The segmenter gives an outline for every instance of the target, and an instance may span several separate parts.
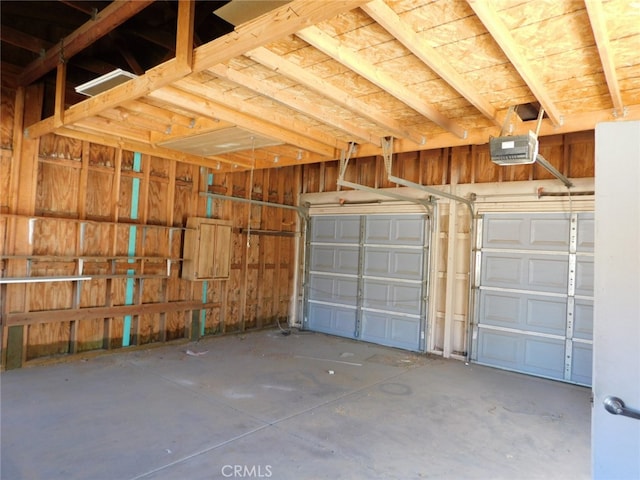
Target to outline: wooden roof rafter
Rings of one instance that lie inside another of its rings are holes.
[[[239,109],[243,106],[237,101],[231,106],[213,101],[215,94],[203,95],[204,89],[211,89],[196,82],[190,82],[184,81],[175,83],[177,87],[165,87],[152,92],[149,96],[170,104],[174,104],[198,114],[227,122],[263,136],[289,143],[330,158],[335,156],[336,148],[343,146],[334,139],[334,146],[314,139],[314,133],[320,135],[322,133],[303,129],[301,125],[295,123],[291,118],[278,115],[266,110],[258,110],[253,106],[250,110],[246,105],[243,110]],[[159,136],[155,136],[155,144],[171,139],[168,135],[163,139]],[[274,123],[263,118],[270,118]],[[260,118],[254,115],[262,114]]]
[[[28,85],[56,67],[62,57],[64,61],[81,51],[99,38],[105,35],[153,2],[153,0],[140,0],[133,2],[125,0],[114,0],[110,5],[96,15],[95,19],[91,19],[51,48],[40,58],[33,61],[21,74],[18,80],[21,85]]]
[[[563,124],[563,116],[551,98],[548,91],[525,57],[521,49],[511,33],[499,16],[488,3],[482,0],[467,0],[467,2],[511,63],[525,82],[540,104],[553,124],[558,126]]]
[[[600,0],[586,0],[585,4],[591,26],[598,50],[603,69],[615,111],[616,116],[625,116],[625,108],[622,100],[619,83],[613,58],[610,48],[609,35],[605,23],[603,8]]]
[[[404,85],[363,58],[338,40],[330,36],[315,25],[296,32],[296,35],[314,47],[363,77],[441,127],[461,138],[465,137],[467,133],[465,129],[454,121],[446,117],[426,101],[418,96]]]
[[[354,141],[357,140],[380,145],[380,139],[372,136],[371,132],[343,119],[339,117],[333,118],[329,118],[321,111],[316,107],[308,102],[301,100],[296,96],[284,90],[278,90],[272,87],[266,82],[260,81],[255,79],[250,76],[224,65],[220,64],[207,69],[208,71],[219,77],[232,81],[238,85],[256,92],[300,113],[330,125],[344,132],[352,137]]]
[[[193,50],[192,64],[187,69],[174,58],[149,70],[143,75],[86,100],[79,104],[74,105],[65,111],[64,118],[65,126],[98,114],[102,111],[145,96],[188,75],[191,71],[198,72],[242,54],[247,51],[287,35],[294,33],[300,29],[353,9],[368,1],[366,0],[335,0],[328,3],[322,0],[295,0],[282,7],[238,27],[232,33],[216,39]],[[54,118],[50,117],[26,128],[25,133],[32,139],[51,132],[56,128]],[[180,2],[181,9],[185,3],[191,2],[184,0]]]
[[[492,120],[494,124],[500,126],[501,122],[497,117],[496,109],[477,91],[475,87],[454,69],[443,55],[421,39],[412,28],[402,21],[395,11],[382,0],[374,0],[360,8],[390,33],[418,58],[480,111],[483,115]]]
[[[275,54],[264,47],[260,47],[245,53],[248,58],[299,83],[303,86],[322,95],[339,105],[360,115],[375,124],[381,129],[387,132],[387,136],[394,136],[398,138],[406,138],[421,146],[426,142],[423,135],[413,129],[405,127],[398,121],[383,115],[379,111],[341,89],[336,87],[289,61]]]

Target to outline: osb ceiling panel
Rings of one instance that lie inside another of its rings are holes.
[[[530,0],[296,0],[203,42],[200,32],[190,61],[190,47],[164,54],[169,60],[140,73],[138,78],[79,104],[68,98],[65,109],[27,128],[26,134],[32,138],[51,132],[146,152],[157,156],[226,169],[261,168],[337,159],[355,142],[358,156],[380,155],[382,137],[394,137],[394,152],[483,143],[499,132],[510,108],[531,103],[544,108],[541,136],[592,129],[600,121],[640,119],[640,3],[623,0]],[[202,145],[203,139],[225,143],[209,133],[230,127],[283,144],[201,156],[197,151],[224,152],[213,145]],[[511,116],[511,130],[516,134],[536,129],[536,122]],[[193,45],[188,30],[175,29],[173,45]],[[190,14],[182,4],[184,18],[195,15],[195,25],[203,25],[204,8]],[[56,86],[59,97],[70,86]]]

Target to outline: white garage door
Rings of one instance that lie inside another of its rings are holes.
[[[306,280],[304,326],[311,330],[416,351],[424,350],[426,315],[426,294],[428,247],[428,218],[424,215],[352,215],[348,216],[317,216],[311,218]]]
[[[479,363],[583,385],[590,385],[592,365],[594,221],[592,213],[579,213],[499,214],[485,214],[480,221],[481,239],[476,317],[472,340],[472,360]]]

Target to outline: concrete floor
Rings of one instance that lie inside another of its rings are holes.
[[[274,330],[91,358],[86,360],[6,372],[1,375],[1,479],[76,480],[269,478],[276,479],[571,479],[590,478],[590,389],[430,356],[425,356],[324,335],[301,332],[285,336]]]

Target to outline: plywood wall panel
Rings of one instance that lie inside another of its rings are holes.
[[[10,186],[13,157],[12,152],[3,150],[0,153],[0,212],[9,212],[10,208],[10,202],[11,186]]]
[[[123,317],[114,317],[111,321],[111,335],[107,342],[109,349],[117,349],[122,348],[124,319]]]
[[[68,353],[70,345],[70,321],[30,325],[27,327],[27,341],[26,354],[27,360]]]
[[[77,336],[77,351],[82,352],[100,349],[103,347],[104,329],[104,319],[88,319],[76,322]]]
[[[426,185],[441,185],[446,172],[445,149],[438,149],[436,150],[429,150],[421,151],[419,155],[420,157],[422,177],[418,183]]]
[[[151,343],[159,342],[161,338],[160,333],[160,314],[146,314],[138,316],[138,344],[143,345]]]
[[[177,183],[175,190],[175,194],[173,208],[173,221],[172,225],[177,226],[185,225],[186,221],[189,216],[195,216],[194,206],[197,204],[193,201],[194,195],[194,185],[191,183]]]
[[[168,207],[167,203],[168,199],[168,182],[154,179],[149,182],[148,195],[148,200],[147,204],[148,208],[147,213],[148,214],[147,223],[151,224],[164,225],[168,223],[167,215]]]
[[[146,278],[141,280],[142,284],[142,290],[141,301],[144,305],[144,303],[159,303],[164,301],[164,294],[163,279],[159,278]]]
[[[48,255],[71,256],[75,254],[77,246],[77,227],[75,223],[63,221],[53,218],[42,219],[33,222],[32,247],[33,254],[40,255]]]
[[[110,219],[112,211],[111,198],[111,193],[113,188],[114,176],[114,172],[107,169],[102,170],[90,169],[88,173],[85,203],[87,219]]]
[[[204,331],[205,335],[214,335],[219,334],[223,332],[222,315],[222,308],[218,307],[214,308],[208,308],[204,310],[205,314],[205,326]]]
[[[107,301],[107,280],[104,278],[98,278],[81,282],[80,287],[80,300],[79,307],[81,308],[105,306]]]
[[[13,138],[15,99],[15,90],[2,86],[0,89],[0,148],[9,150],[13,148]]]
[[[166,317],[165,321],[166,327],[166,340],[169,341],[185,338],[186,334],[186,327],[190,312],[184,311],[172,311],[166,313]]]
[[[40,137],[39,150],[39,157],[45,159],[51,159],[70,160],[80,162],[82,157],[82,142],[78,140],[59,136],[52,134],[48,134]]]
[[[500,179],[500,166],[497,165],[490,160],[490,155],[488,145],[479,145],[473,147],[473,153],[475,165],[474,175],[475,177],[475,183],[481,183],[498,182]]]
[[[79,168],[74,168],[66,166],[59,166],[44,162],[40,162],[38,170],[38,187],[36,197],[36,212],[42,214],[48,214],[55,213],[61,216],[77,216],[78,204],[77,192],[79,187],[80,173]]]

